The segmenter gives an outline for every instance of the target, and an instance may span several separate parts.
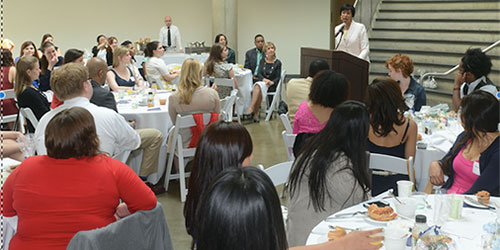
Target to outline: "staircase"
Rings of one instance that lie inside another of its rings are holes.
[[[459,63],[462,56],[468,48],[479,48],[483,49],[500,39],[500,0],[479,0],[475,1],[463,0],[382,0],[374,16],[369,36],[370,44],[370,82],[376,77],[387,77],[387,70],[384,65],[386,60],[397,53],[407,54],[414,61],[414,77],[418,80],[420,73],[433,72],[445,72]],[[455,71],[446,76],[434,77],[438,85],[438,89],[426,89],[428,106],[440,103],[446,103],[451,104],[451,100]],[[496,85],[500,87],[500,45],[487,52],[492,60],[493,66],[489,77]]]

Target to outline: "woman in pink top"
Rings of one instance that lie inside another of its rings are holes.
[[[335,106],[347,100],[349,92],[349,83],[344,75],[329,70],[325,70],[317,74],[312,83],[309,95],[309,101],[301,103],[295,117],[293,125],[293,134],[308,133],[316,133],[320,132],[328,120]]]

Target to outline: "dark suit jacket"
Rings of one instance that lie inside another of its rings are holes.
[[[253,49],[248,50],[245,55],[245,61],[244,68],[249,69],[252,71],[252,74],[255,74],[257,62],[257,49],[255,48],[251,48]]]
[[[114,96],[110,91],[106,89],[101,87],[98,83],[92,80],[91,79],[91,83],[93,88],[93,94],[91,100],[90,98],[90,102],[98,106],[104,107],[112,109],[117,112],[116,102],[114,98]]]

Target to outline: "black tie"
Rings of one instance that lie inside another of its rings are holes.
[[[463,96],[466,96],[468,93],[469,85],[466,83],[463,88]]]
[[[170,27],[168,27],[168,33],[167,37],[168,41],[167,39],[168,47],[172,46],[171,45],[171,36]]]

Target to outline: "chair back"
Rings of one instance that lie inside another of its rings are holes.
[[[413,164],[413,156],[408,159],[401,158],[388,155],[374,153],[370,153],[369,162],[369,169],[378,169],[392,172],[409,176],[409,180],[415,183],[415,172]]]
[[[282,70],[281,74],[280,79],[276,88],[275,92],[267,92],[268,97],[269,95],[273,96],[272,102],[270,103],[268,103],[268,107],[266,113],[266,119],[264,120],[269,121],[270,119],[272,114],[277,106],[278,102],[277,97],[279,94],[280,98],[278,99],[281,99],[281,87],[286,75],[286,70]]]
[[[189,177],[189,173],[185,173],[185,158],[189,158],[194,156],[196,148],[192,148],[184,147],[183,142],[182,135],[179,133],[180,129],[184,129],[192,127],[197,126],[197,125],[192,115],[188,115],[182,116],[179,113],[177,116],[175,125],[170,129],[168,139],[169,137],[168,146],[168,157],[165,182],[164,185],[165,189],[168,190],[168,185],[170,180],[175,179],[180,179],[180,187],[181,201],[185,202],[187,194],[187,191],[185,183],[185,178]],[[179,174],[171,174],[174,158],[176,155],[178,160]],[[206,126],[210,121],[211,117],[211,113],[203,113],[203,124]]]
[[[145,211],[138,211],[128,216],[101,228],[85,231],[81,231],[75,234],[67,246],[67,250],[92,249],[123,250],[153,249],[164,250],[169,250],[173,249],[172,242],[169,230],[161,204],[157,202],[157,205],[154,209]]]
[[[215,78],[215,79],[214,83],[218,86],[225,86],[234,88],[234,81],[233,79],[223,78]]]
[[[239,89],[234,89],[231,91],[231,95],[226,97],[220,101],[221,113],[220,111],[221,116],[221,120],[223,120],[227,122],[232,122],[233,112],[233,108],[237,98],[238,90]]]
[[[288,181],[289,174],[293,163],[293,161],[286,161],[288,162],[283,162],[272,166],[264,170],[264,171],[270,178],[273,183],[274,186],[276,186],[287,183]]]
[[[0,93],[0,99],[7,100],[11,99],[15,100],[16,99],[14,89],[7,89],[5,90],[1,90]],[[17,114],[14,114],[10,115],[4,115],[3,118],[2,123],[6,123],[15,122],[17,118]]]
[[[31,109],[27,107],[25,108],[20,108],[20,112],[24,118],[28,119],[35,129],[38,125],[38,120]]]
[[[294,153],[293,150],[293,146],[297,135],[296,134],[288,133],[287,132],[285,129],[282,133],[283,138],[287,152],[289,162],[290,161],[294,161],[295,159]]]
[[[293,134],[293,129],[288,116],[288,113],[284,114],[281,114],[280,117],[286,131],[286,133]]]

